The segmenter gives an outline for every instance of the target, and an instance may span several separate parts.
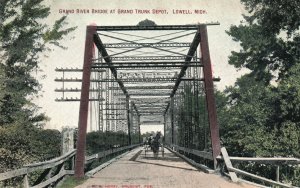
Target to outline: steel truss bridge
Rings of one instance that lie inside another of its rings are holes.
[[[219,81],[219,78],[213,78],[208,43],[207,26],[218,25],[217,23],[189,25],[139,26],[87,26],[83,68],[56,68],[56,72],[62,72],[62,77],[54,80],[62,83],[63,87],[55,90],[62,93],[62,97],[56,100],[62,102],[80,101],[79,133],[76,157],[75,176],[83,177],[85,142],[85,137],[88,120],[89,102],[97,102],[96,110],[97,114],[97,130],[104,131],[122,131],[128,134],[128,144],[132,145],[131,134],[140,133],[140,127],[142,119],[148,122],[147,117],[155,117],[163,119],[164,127],[165,142],[171,144],[180,141],[176,138],[181,121],[200,123],[202,117],[197,114],[200,104],[205,105],[207,113],[203,112],[203,115],[207,121],[204,134],[197,125],[185,127],[184,138],[181,142],[186,146],[191,145],[194,139],[201,136],[205,143],[205,147],[209,147],[207,143],[210,139],[213,156],[214,166],[218,165],[216,158],[220,153],[219,129],[217,122],[216,110],[213,87],[213,81]],[[67,84],[77,82],[82,83],[81,88],[67,88]],[[72,73],[82,71],[82,78],[72,77]],[[76,98],[68,97],[71,92],[73,96],[76,91],[82,95]],[[191,101],[197,104],[191,106]]]
[[[293,187],[279,182],[256,176],[233,167],[230,161],[245,162],[243,161],[257,162],[263,164],[277,164],[282,163],[299,164],[300,160],[293,158],[253,158],[229,157],[225,148],[221,148],[217,118],[216,103],[214,95],[214,82],[221,80],[212,76],[212,64],[210,58],[207,27],[217,25],[219,23],[207,23],[209,24],[183,25],[137,26],[87,26],[86,33],[83,67],[63,68],[56,68],[57,73],[62,77],[54,79],[63,86],[54,90],[61,94],[61,98],[57,98],[56,102],[80,102],[78,134],[76,150],[72,150],[64,155],[54,160],[30,165],[18,170],[0,174],[0,181],[5,180],[19,176],[23,176],[24,182],[28,186],[27,174],[35,170],[45,170],[34,184],[34,188],[47,186],[68,174],[74,174],[78,179],[85,176],[85,166],[104,157],[137,147],[142,143],[140,129],[141,124],[161,123],[164,125],[163,142],[170,150],[199,168],[207,172],[212,172],[206,166],[210,166],[213,171],[218,169],[220,161],[224,161],[232,181],[238,181],[236,173],[274,185],[285,187]],[[105,132],[109,131],[116,132],[121,132],[127,135],[127,146],[101,152],[85,158],[86,146],[86,135],[88,124],[91,130]],[[75,158],[75,171],[63,169],[65,162]],[[52,168],[56,170],[55,176],[43,182],[41,181],[50,174]],[[279,166],[277,167],[277,175],[279,181]],[[132,139],[133,135],[138,135],[138,139]],[[86,174],[95,174],[93,170]],[[138,156],[133,155],[134,161]]]

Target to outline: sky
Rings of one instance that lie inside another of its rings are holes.
[[[41,72],[36,75],[43,87],[40,97],[35,100],[37,104],[41,107],[40,111],[45,113],[50,119],[44,128],[59,129],[66,126],[73,127],[77,127],[78,123],[79,102],[67,103],[63,103],[55,102],[55,98],[60,98],[62,95],[53,91],[57,88],[62,88],[61,84],[54,81],[55,78],[59,78],[63,75],[54,71],[56,67],[60,68],[73,67],[82,68],[83,62],[85,35],[86,26],[91,24],[95,25],[135,25],[140,21],[147,19],[153,20],[158,25],[178,25],[204,23],[215,22],[219,22],[220,26],[208,26],[208,33],[209,43],[213,72],[213,76],[222,78],[220,82],[215,85],[221,90],[227,86],[232,85],[236,79],[244,72],[242,71],[237,72],[234,67],[228,64],[228,57],[232,51],[239,51],[239,44],[233,41],[225,32],[230,26],[239,24],[242,19],[242,15],[245,11],[239,0],[191,0],[187,1],[181,0],[91,0],[46,0],[47,5],[51,7],[51,13],[45,22],[50,25],[62,16],[67,14],[68,26],[77,26],[77,29],[68,36],[68,38],[60,43],[67,48],[67,50],[56,48],[42,57]],[[143,132],[161,129],[161,126],[147,126],[143,126]],[[138,11],[149,10],[151,14],[139,14]],[[204,14],[194,14],[195,9]],[[189,12],[193,12],[193,14],[177,14]]]

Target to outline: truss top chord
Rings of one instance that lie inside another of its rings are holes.
[[[196,30],[198,29],[200,25],[208,25],[206,26],[220,25],[220,23],[218,22],[210,22],[212,23],[208,23],[189,25],[190,24],[184,25],[165,25],[147,26],[129,26],[131,25],[125,26],[127,25],[119,26],[97,26],[97,31],[125,31],[144,30]]]
[[[173,60],[171,61],[179,60],[183,60],[187,57],[185,56],[122,56],[116,57],[116,56],[114,57],[110,57],[110,58],[113,62],[120,61],[140,61],[151,60],[155,61],[164,60],[162,61],[169,60]],[[101,59],[94,59],[94,61],[99,60]]]
[[[146,47],[177,47],[175,48],[182,47],[190,47],[191,43],[105,43],[104,46],[106,48],[129,48]]]

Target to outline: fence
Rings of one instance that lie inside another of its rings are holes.
[[[240,180],[236,174],[242,175],[249,178],[260,181],[272,186],[278,186],[286,188],[296,188],[296,186],[286,184],[279,182],[279,177],[280,173],[279,169],[281,164],[296,165],[300,165],[300,159],[296,158],[276,157],[261,158],[263,157],[237,157],[229,156],[224,146],[221,150],[222,155],[216,158],[220,161],[224,161],[226,167],[228,171],[228,174],[233,182],[237,182]],[[272,180],[241,170],[232,166],[231,160],[237,163],[242,162],[250,162],[262,164],[277,164],[276,175],[276,181]],[[204,165],[197,163],[194,161],[179,153],[192,154],[201,158],[209,160],[213,160],[212,154],[211,152],[203,151],[182,147],[175,145],[167,146],[167,148],[175,153],[179,156],[184,159],[191,164],[199,168],[207,173],[214,173],[215,171],[211,169]]]
[[[5,181],[10,180],[14,178],[21,178],[20,185],[25,188],[40,188],[48,186],[56,183],[60,180],[65,176],[74,174],[74,162],[75,154],[76,150],[72,150],[61,156],[51,160],[32,164],[26,165],[22,168],[2,173],[0,173],[0,187],[5,186]],[[87,157],[86,158],[85,164],[88,165],[92,163],[97,160],[113,154],[117,154],[138,146],[138,145],[133,145],[110,149]],[[42,171],[38,178],[30,185],[28,178],[29,174],[38,171]],[[69,169],[68,171],[66,168],[68,163]]]

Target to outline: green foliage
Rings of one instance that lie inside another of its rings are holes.
[[[229,151],[231,155],[275,157],[276,156],[287,157],[299,157],[300,149],[300,102],[300,86],[299,82],[300,60],[300,49],[299,20],[300,12],[299,10],[300,2],[295,0],[289,1],[283,1],[241,0],[249,12],[248,16],[244,16],[246,22],[242,23],[238,26],[232,26],[228,32],[229,35],[233,37],[233,40],[240,43],[242,49],[238,52],[232,52],[228,62],[238,68],[247,68],[251,72],[238,79],[235,85],[226,89],[224,93],[227,98],[228,102],[221,112],[220,119],[222,140]],[[274,167],[270,166],[247,164],[241,164],[241,167],[265,177],[274,179]],[[299,186],[299,168],[283,165],[281,170],[287,172],[281,180],[292,183]]]
[[[55,130],[45,130],[31,126],[23,125],[12,125],[7,127],[1,127],[0,130],[0,171],[2,172],[22,167],[25,164],[47,160],[60,156],[60,149],[61,135],[59,131]]]
[[[86,139],[87,153],[88,155],[95,154],[95,153],[103,151],[117,147],[121,147],[129,145],[128,144],[128,134],[125,133],[121,131],[117,132],[112,132],[108,131],[104,132],[98,131],[88,132],[87,135]],[[135,134],[131,133],[131,138],[132,144],[138,144],[139,142],[139,134],[137,133]]]
[[[223,108],[222,113],[218,113],[221,130],[221,134],[223,143],[229,151],[230,155],[237,156],[266,157],[299,157],[300,145],[300,119],[294,115],[297,111],[299,103],[297,103],[298,97],[294,96],[288,97],[291,95],[286,88],[295,87],[295,82],[287,84],[286,82],[278,85],[277,87],[269,85],[265,87],[265,83],[257,81],[250,75],[245,75],[237,81],[235,86],[228,88],[225,92],[228,98],[228,105]],[[274,167],[270,166],[254,164],[243,164],[239,167],[268,178],[275,179],[274,171]],[[289,173],[285,175],[284,180],[289,181],[298,182],[295,170],[298,168],[285,165],[281,167],[283,172],[289,170]]]
[[[60,46],[58,42],[60,40],[67,34],[76,28],[63,28],[66,17],[63,17],[54,23],[52,30],[42,21],[50,14],[50,8],[43,5],[43,0],[31,0],[23,1],[19,0],[15,1],[11,0],[1,0],[0,21],[0,71],[3,78],[1,81],[2,90],[0,92],[0,110],[1,114],[0,121],[0,126],[11,123],[23,118],[26,119],[30,118],[35,123],[45,120],[45,116],[36,114],[38,108],[30,102],[34,95],[40,90],[40,86],[37,80],[31,74],[39,69],[40,59],[40,55],[49,49],[49,45],[53,44],[57,46]]]
[[[238,26],[232,26],[228,32],[233,38],[233,40],[239,42],[242,48],[240,52],[232,52],[229,62],[231,64],[238,68],[244,67],[250,70],[256,79],[265,81],[267,84],[273,77],[280,80],[287,76],[292,66],[298,63],[300,58],[299,47],[300,42],[299,27],[299,18],[300,12],[299,10],[300,2],[295,0],[291,1],[285,1],[277,0],[273,1],[251,0],[241,0],[246,5],[246,9],[250,11],[250,16],[244,16],[246,23],[243,23]]]
[[[89,155],[94,154],[98,152],[104,151],[110,149],[111,149],[114,147],[118,147],[127,146],[128,144],[128,135],[123,132],[108,132],[110,131],[104,132],[98,131],[96,132],[91,132],[87,134],[86,142],[87,150],[87,154]]]
[[[248,19],[249,21],[251,20],[256,21],[259,25],[263,26],[266,33],[273,33],[278,34],[281,32],[286,32],[289,34],[291,34],[299,29],[299,19],[300,15],[299,4],[300,4],[298,0],[291,0],[287,1],[277,0],[266,0],[268,1],[262,0],[240,0],[245,6],[247,11],[252,14]]]
[[[70,32],[76,28],[64,28],[66,21],[66,17],[63,17],[54,23],[52,28],[48,25],[44,21],[50,13],[50,8],[44,5],[44,0],[2,0],[0,3],[0,141],[0,154],[1,158],[0,163],[0,170],[5,171],[21,167],[25,164],[40,161],[47,160],[56,157],[60,154],[60,140],[61,134],[57,131],[40,129],[44,124],[47,119],[46,115],[39,112],[39,108],[31,102],[37,95],[41,87],[38,81],[33,75],[39,68],[41,61],[40,55],[45,54],[53,45],[60,46],[58,42],[66,36]]]

